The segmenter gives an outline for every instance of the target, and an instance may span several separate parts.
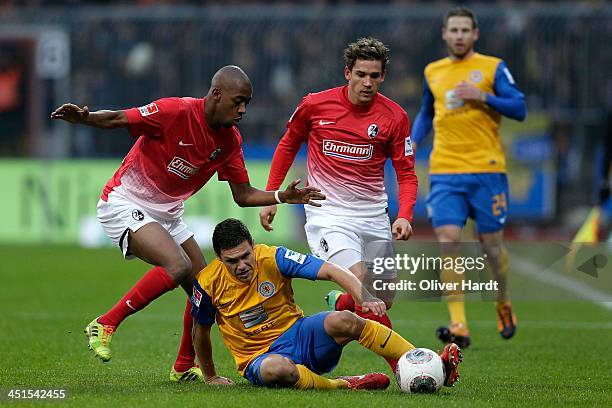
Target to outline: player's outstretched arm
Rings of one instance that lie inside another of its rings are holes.
[[[325,262],[321,267],[317,275],[317,280],[329,280],[336,283],[352,296],[356,303],[361,305],[364,312],[370,311],[379,316],[385,315],[386,310],[386,306],[384,302],[369,293],[356,276],[347,269],[333,263]]]
[[[230,379],[216,375],[212,352],[212,347],[210,335],[211,326],[204,326],[195,321],[194,339],[193,343],[205,380],[204,380],[207,384],[216,385],[234,385],[234,382]]]
[[[402,111],[402,115],[394,135],[389,144],[389,155],[396,174],[398,186],[398,197],[399,209],[397,218],[392,226],[392,231],[394,239],[399,240],[408,240],[412,234],[412,227],[410,221],[412,217],[417,197],[418,183],[418,179],[414,169],[415,161],[414,150],[410,134],[410,125],[408,117],[406,113]]]
[[[272,223],[274,219],[277,212],[277,207],[275,204],[262,207],[259,212],[260,223],[266,231],[273,231]],[[299,179],[293,181],[288,187],[285,191],[289,191],[293,195],[299,194],[299,189],[297,189],[297,185],[298,185],[300,181]],[[311,200],[317,199],[317,198],[313,198],[306,204],[317,206],[322,206],[319,204]],[[283,192],[279,192],[279,198],[285,197]],[[318,198],[319,199],[324,199],[325,196],[321,194],[322,198]],[[300,203],[299,201],[295,202],[296,203]]]
[[[315,200],[325,200],[325,195],[321,193],[319,189],[311,186],[300,188],[297,187],[301,180],[297,179],[290,183],[286,189],[278,192],[260,190],[251,186],[249,182],[243,183],[237,183],[229,182],[234,200],[240,207],[269,206],[279,203],[298,204],[306,204],[319,207],[322,206]]]
[[[51,114],[51,119],[62,120],[75,124],[83,124],[94,127],[109,129],[128,127],[128,120],[124,111],[99,110],[99,111],[90,112],[88,106],[80,107],[77,105],[71,103],[67,103],[62,105],[53,112]]]

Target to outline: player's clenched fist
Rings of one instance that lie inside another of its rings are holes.
[[[393,238],[397,240],[408,240],[412,235],[413,231],[412,227],[410,223],[407,219],[403,218],[397,218],[392,226],[392,230]]]
[[[88,106],[85,106],[82,108],[74,104],[67,103],[62,105],[53,112],[51,114],[51,119],[59,119],[67,121],[71,123],[80,123],[84,121],[88,116],[90,112]]]

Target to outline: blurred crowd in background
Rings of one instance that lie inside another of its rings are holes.
[[[31,106],[37,106],[47,115],[63,98],[94,109],[118,109],[141,105],[165,96],[204,96],[208,90],[210,77],[220,67],[227,64],[238,64],[248,73],[254,85],[254,97],[240,126],[248,146],[274,146],[283,133],[286,121],[304,94],[344,84],[342,52],[347,43],[361,36],[372,35],[384,41],[391,50],[391,61],[382,92],[401,104],[412,119],[417,115],[421,99],[423,71],[426,64],[447,54],[440,36],[443,13],[455,3],[443,1],[326,1],[300,2],[276,1],[258,5],[247,2],[224,1],[222,7],[216,1],[95,1],[91,2],[27,0],[23,1],[0,1],[0,60],[0,122],[2,126],[1,156],[16,157],[41,156],[27,133]],[[612,107],[612,52],[612,7],[605,2],[542,2],[483,1],[469,3],[478,14],[481,36],[476,48],[479,52],[503,57],[526,96],[529,113],[547,117],[547,130],[554,141],[560,183],[574,179],[584,172],[607,132],[606,122]],[[31,50],[18,42],[3,40],[14,27],[35,27],[39,30],[46,26],[58,28],[68,33],[70,44],[69,75],[60,81],[66,91],[61,92],[47,80],[41,85],[31,81]],[[63,130],[72,134],[55,142],[67,144],[59,157],[118,157],[125,154],[132,142],[131,138],[110,136],[94,129],[76,127]],[[39,132],[48,132],[51,125],[44,117]],[[27,103],[33,95],[42,95],[38,105]],[[34,92],[38,86],[47,87],[45,92]]]

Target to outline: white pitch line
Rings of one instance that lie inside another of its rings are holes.
[[[21,319],[52,320],[78,320],[82,321],[87,320],[91,320],[92,315],[85,316],[81,313],[61,312],[29,312],[17,311],[15,312],[7,312],[3,314],[4,320],[10,320],[10,318]],[[169,321],[183,322],[183,311],[177,311],[177,314],[167,313],[159,313],[149,312],[138,315],[134,320],[145,320],[160,321],[164,322]]]
[[[515,273],[533,279],[537,280],[548,285],[556,287],[571,293],[573,293],[584,299],[594,303],[612,312],[612,302],[604,302],[602,299],[610,298],[610,294],[590,287],[584,283],[568,277],[553,273],[548,270],[543,270],[542,266],[537,265],[533,262],[525,260],[519,256],[515,255],[511,257],[511,273]],[[519,266],[516,268],[512,268],[512,265]]]
[[[521,327],[539,330],[540,329],[562,329],[607,330],[612,329],[612,322],[587,322],[543,320],[520,320]],[[37,312],[9,312],[3,315],[6,321],[18,320],[41,321],[48,321],[80,320],[83,326],[89,321],[89,318],[77,313],[59,313]],[[182,324],[182,315],[149,313],[141,315],[135,318],[141,321],[171,322]],[[403,325],[408,325],[418,328],[422,327],[426,328],[430,328],[440,324],[441,320],[421,320],[399,319],[393,318],[394,324]],[[470,327],[489,328],[496,324],[497,320],[470,320]]]
[[[519,324],[522,328],[526,328],[538,330],[559,329],[563,329],[606,330],[612,329],[612,322],[587,322],[565,321],[539,320],[520,320]],[[393,318],[393,323],[399,325],[407,325],[418,328],[435,326],[440,324],[440,320],[415,320],[397,319]],[[489,328],[497,324],[497,320],[470,320],[469,323],[470,327]]]

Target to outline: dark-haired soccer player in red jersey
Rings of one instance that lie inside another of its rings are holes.
[[[155,266],[108,312],[92,321],[85,329],[90,348],[103,362],[111,359],[110,343],[112,336],[119,325],[126,317],[142,309],[155,299],[180,285],[191,296],[195,274],[206,266],[205,259],[191,232],[183,221],[184,201],[201,189],[216,172],[220,181],[229,181],[234,201],[240,206],[259,206],[282,202],[320,205],[312,201],[325,198],[315,187],[297,188],[299,180],[293,181],[285,191],[267,192],[256,189],[250,185],[242,150],[242,137],[236,125],[246,112],[246,107],[252,96],[252,85],[244,71],[237,66],[227,66],[220,69],[212,78],[210,90],[205,98],[163,98],[142,107],[116,111],[103,110],[90,112],[87,106],[82,108],[73,104],[64,104],[51,114],[51,118],[107,129],[127,127],[132,135],[138,138],[118,170],[105,186],[97,207],[97,215],[106,233],[120,248],[126,258],[137,257]],[[203,379],[202,371],[194,363],[191,308],[188,301],[184,316],[183,335],[178,357],[170,373],[170,381]],[[206,378],[208,383],[225,383],[221,378]]]
[[[287,131],[277,146],[272,163],[267,186],[267,190],[275,190],[283,181],[302,143],[308,142],[308,183],[321,189],[327,198],[320,208],[307,208],[305,230],[312,253],[326,260],[347,268],[363,281],[373,259],[377,257],[393,257],[392,239],[408,240],[412,233],[411,223],[417,192],[417,178],[414,172],[414,160],[410,138],[410,124],[406,112],[396,103],[377,91],[384,80],[389,57],[387,47],[379,40],[372,38],[361,38],[346,47],[344,55],[346,64],[344,72],[348,85],[305,96],[289,120]],[[399,215],[391,227],[387,213],[387,197],[384,186],[384,166],[388,157],[392,160],[399,186]],[[380,317],[362,311],[349,294],[333,291],[326,297],[330,309],[355,311],[359,315],[392,327],[387,315]],[[269,231],[276,212],[275,205],[260,209],[260,223]],[[393,268],[384,278],[394,279],[396,272]],[[392,297],[378,294],[390,306]],[[395,369],[396,361],[387,361]]]

